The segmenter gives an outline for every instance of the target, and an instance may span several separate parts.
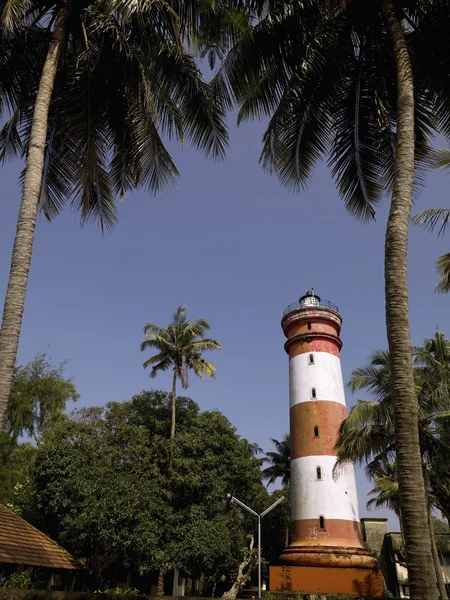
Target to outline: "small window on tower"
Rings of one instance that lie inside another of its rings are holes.
[[[311,323],[309,322],[308,321],[307,326],[308,330],[311,330]]]
[[[325,519],[323,515],[319,516],[319,529],[321,530],[325,530]]]
[[[318,426],[314,426],[314,437],[319,437],[319,428]]]
[[[314,364],[314,356],[313,354],[309,354],[309,364],[312,365]]]
[[[317,478],[318,480],[322,480],[322,470],[320,466],[319,466],[317,467],[316,468]]]
[[[311,395],[314,400],[315,398],[316,400],[317,396],[316,388],[313,387],[311,391]]]

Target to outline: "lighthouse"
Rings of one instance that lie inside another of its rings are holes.
[[[340,337],[342,318],[336,305],[320,299],[311,288],[294,304],[288,306],[283,315],[281,325],[287,339],[284,346],[289,358],[289,402],[291,451],[290,455],[291,533],[292,543],[280,556],[280,565],[270,567],[270,589],[279,590],[381,596],[383,591],[382,577],[376,559],[367,552],[362,543],[356,486],[353,466],[349,464],[335,472],[336,456],[335,446],[340,426],[346,415],[346,405],[340,358],[342,343]]]

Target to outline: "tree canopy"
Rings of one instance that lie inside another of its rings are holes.
[[[33,440],[34,444],[38,443],[45,430],[52,426],[63,417],[68,402],[77,400],[79,396],[72,379],[64,376],[65,362],[56,367],[50,362],[45,353],[41,353],[25,365],[18,366],[14,371],[13,380],[7,411],[7,418],[2,431],[0,431],[0,502],[7,503],[12,500],[17,486],[23,486],[27,480],[29,469],[34,459],[37,447],[28,441],[20,443],[19,439],[23,437]]]
[[[78,411],[69,419],[59,422],[44,435],[45,441],[38,449],[32,476],[36,503],[40,506],[49,532],[76,554],[88,556],[102,575],[114,577],[114,566],[121,565],[141,574],[156,570],[165,571],[176,567],[193,576],[202,574],[217,581],[232,579],[248,532],[254,532],[256,523],[246,515],[238,515],[227,499],[227,493],[235,494],[244,501],[261,510],[268,505],[268,495],[262,484],[258,460],[254,458],[247,440],[241,438],[226,418],[218,411],[201,412],[194,401],[177,397],[178,433],[174,447],[174,467],[168,474],[167,461],[170,448],[171,397],[165,391],[142,392],[124,403],[111,402],[104,408],[89,408]]]

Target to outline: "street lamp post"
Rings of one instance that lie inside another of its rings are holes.
[[[261,518],[263,517],[279,504],[285,500],[285,497],[281,497],[275,502],[260,514],[255,511],[236,498],[230,494],[226,494],[231,500],[231,502],[238,505],[257,517],[258,521],[258,598],[261,598]]]

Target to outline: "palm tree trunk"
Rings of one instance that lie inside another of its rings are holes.
[[[395,11],[392,0],[383,0],[382,5],[385,22],[391,40],[396,69],[397,97],[397,127],[395,177],[385,242],[385,285],[387,334],[392,364],[392,382],[394,394],[394,419],[401,512],[411,595],[411,600],[436,600],[436,581],[433,565],[427,507],[418,432],[417,402],[412,367],[408,306],[407,259],[408,231],[411,211],[414,170],[414,100],[413,77],[410,58],[402,28]]]
[[[169,472],[172,468],[173,463],[174,445],[175,432],[176,422],[176,390],[177,374],[174,369],[173,376],[173,382],[171,396],[171,407],[172,411],[171,420],[170,445],[169,452]]]
[[[10,272],[0,332],[0,429],[4,423],[17,353],[33,245],[38,206],[38,201],[41,187],[47,132],[48,115],[56,74],[67,36],[67,29],[70,12],[70,0],[67,0],[60,5],[52,37],[43,68],[35,103],[29,144],[23,189],[11,262]]]
[[[164,572],[163,570],[159,570],[158,577],[157,592],[157,596],[164,596]]]
[[[170,435],[171,440],[173,440],[175,436],[176,418],[176,385],[177,377],[176,372],[174,369],[173,377],[173,381],[171,398],[172,402],[171,401],[172,407],[171,432]]]
[[[428,514],[428,521],[429,525],[433,559],[436,576],[438,590],[442,600],[446,600],[447,596],[446,590],[439,558],[434,529],[431,517],[431,512],[429,509]]]

